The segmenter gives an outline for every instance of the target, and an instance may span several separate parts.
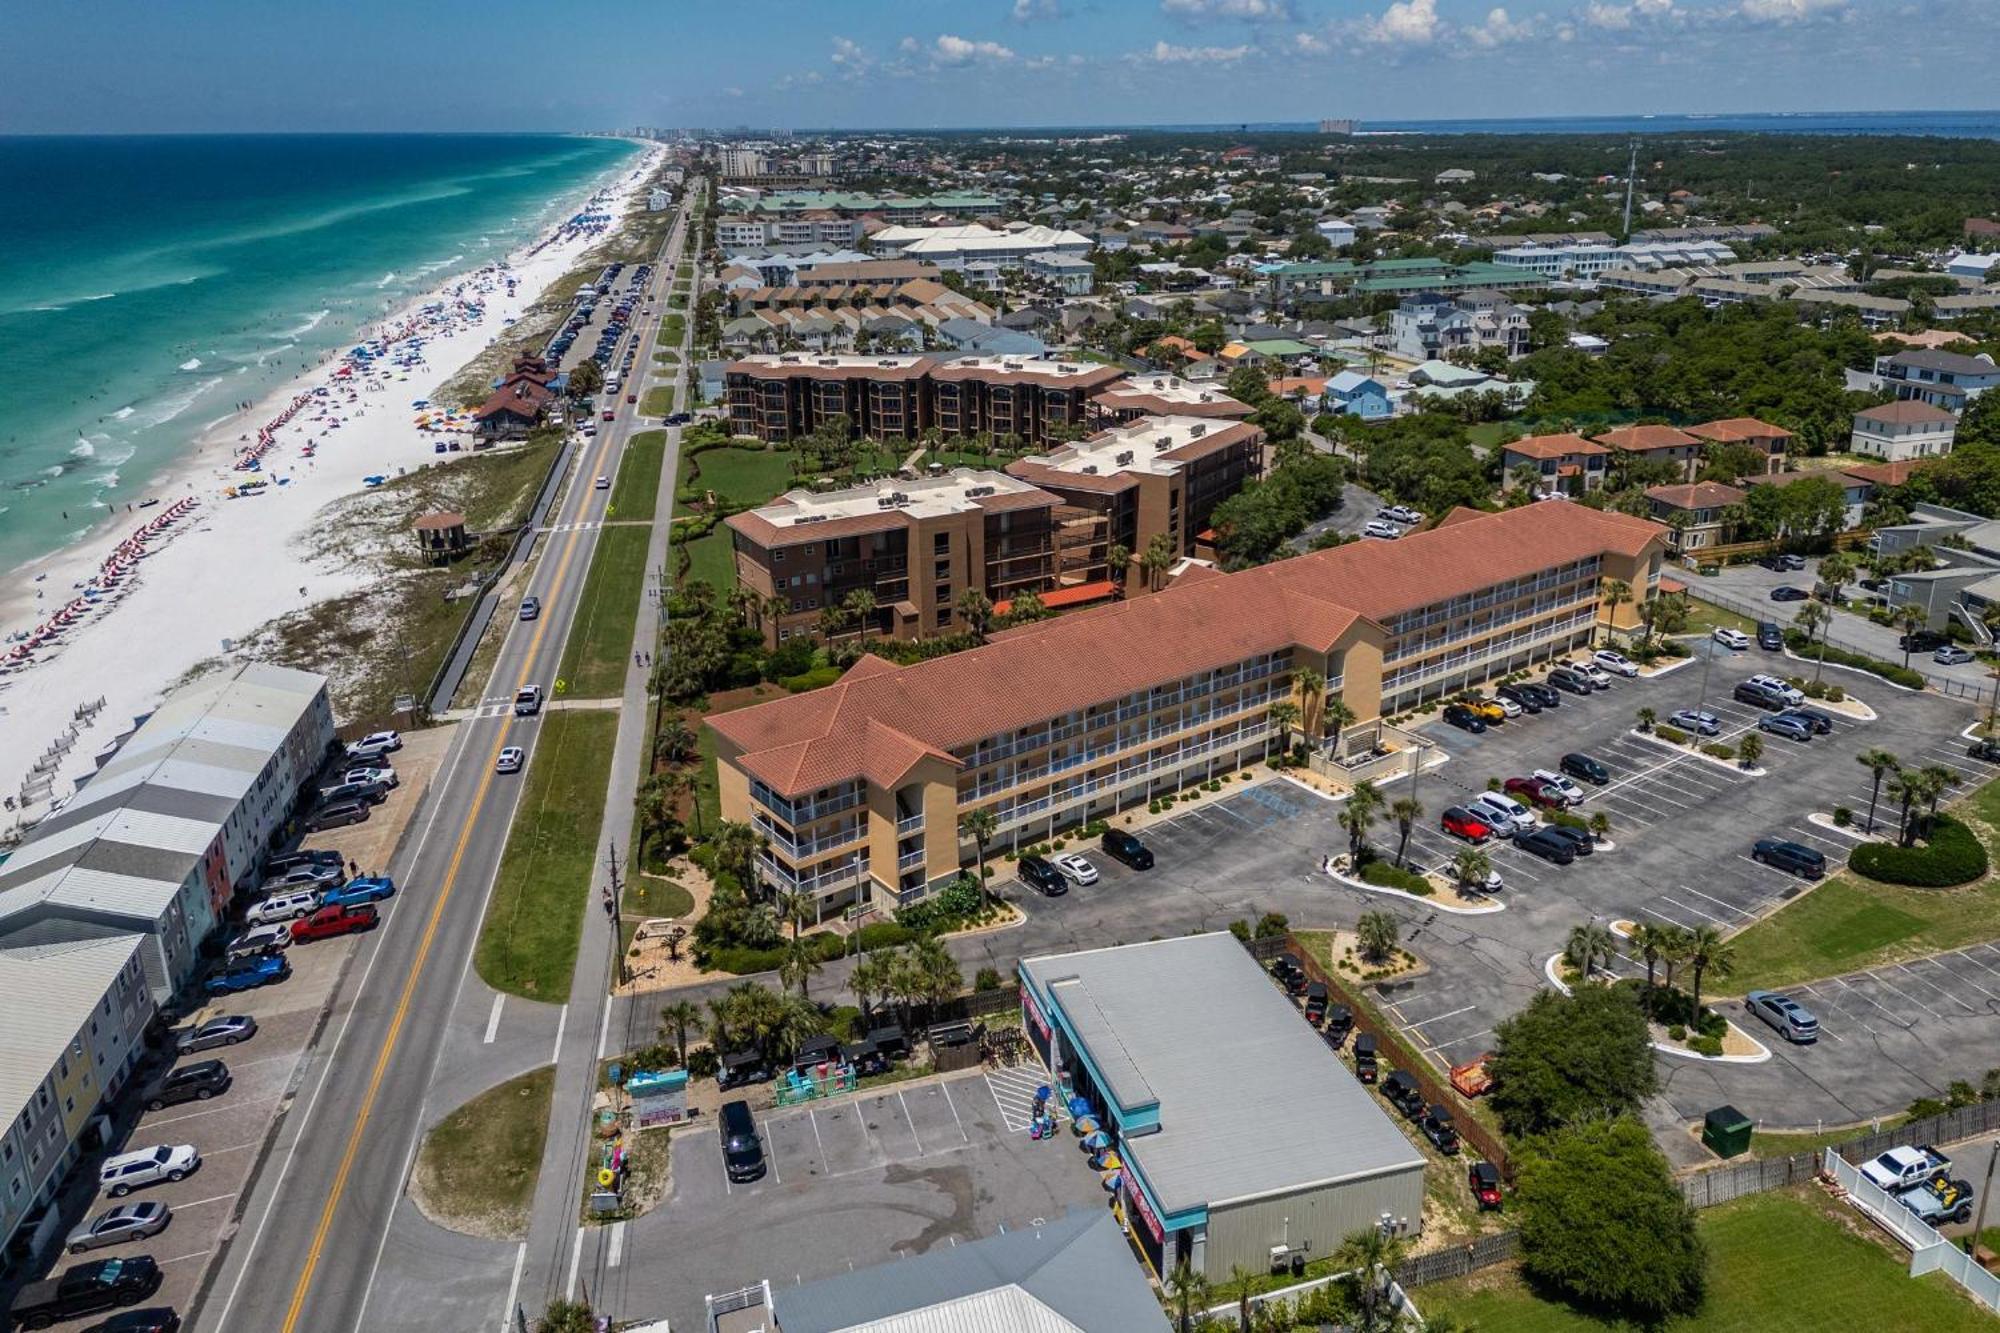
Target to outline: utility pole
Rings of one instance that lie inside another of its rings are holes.
[[[1636,155],[1639,141],[1633,139],[1631,146],[1628,168],[1627,188],[1623,214],[1623,240],[1630,242],[1636,171]]]
[[[1993,1187],[1996,1165],[2000,1165],[2000,1140],[1996,1140],[1989,1154],[1989,1161],[1983,1186],[1979,1196],[1977,1212],[1972,1232],[1967,1239],[1967,1252],[1976,1256],[1980,1236],[1984,1230],[1988,1198]]]
[[[614,841],[609,844],[608,859],[609,882],[606,887],[603,904],[608,920],[614,980],[621,985],[627,981],[619,909],[623,893]]]

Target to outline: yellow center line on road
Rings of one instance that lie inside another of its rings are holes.
[[[501,727],[448,867],[366,1090],[356,1122],[349,1135],[336,1175],[314,1232],[307,1259],[296,1284],[282,1326],[282,1333],[294,1333],[337,1209],[358,1154],[381,1085],[395,1051],[418,984],[492,782],[499,752],[507,738],[507,727]],[[553,597],[563,588],[581,532],[569,532],[549,593]],[[528,683],[550,620],[541,620],[534,631],[516,690]],[[579,470],[578,477],[594,474],[612,447],[611,433],[599,442],[595,466]]]

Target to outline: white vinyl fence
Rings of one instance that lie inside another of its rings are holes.
[[[1988,1308],[2000,1312],[2000,1278],[1984,1270],[1967,1254],[1890,1195],[1863,1177],[1859,1169],[1828,1148],[1823,1155],[1823,1167],[1847,1191],[1848,1199],[1912,1250],[1909,1272],[1914,1276],[1940,1270]]]

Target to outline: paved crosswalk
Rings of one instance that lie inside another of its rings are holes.
[[[1026,1132],[1032,1123],[1034,1097],[1037,1089],[1043,1086],[1055,1087],[1052,1077],[1038,1059],[1031,1058],[1018,1065],[989,1068],[984,1075],[1000,1109],[1003,1121],[1011,1132]],[[1059,1121],[1070,1119],[1065,1108],[1060,1104],[1061,1098],[1052,1092],[1051,1105]]]

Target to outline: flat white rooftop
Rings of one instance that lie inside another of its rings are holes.
[[[1160,399],[1166,402],[1191,405],[1234,402],[1227,394],[1218,389],[1201,385],[1174,375],[1143,375],[1129,378],[1101,391],[1100,400],[1114,406],[1122,399],[1136,396]]]
[[[1015,495],[1033,492],[1038,488],[999,471],[957,468],[940,477],[880,483],[831,492],[789,491],[771,505],[757,511],[757,516],[779,527],[795,527],[805,524],[866,516],[893,511],[917,518],[934,518],[976,509],[981,500],[997,495]]]
[[[1174,451],[1233,428],[1236,423],[1218,422],[1197,417],[1161,416],[1142,418],[1057,449],[1033,462],[1056,471],[1092,475],[1127,473],[1162,476],[1179,471],[1187,461],[1166,456]]]

